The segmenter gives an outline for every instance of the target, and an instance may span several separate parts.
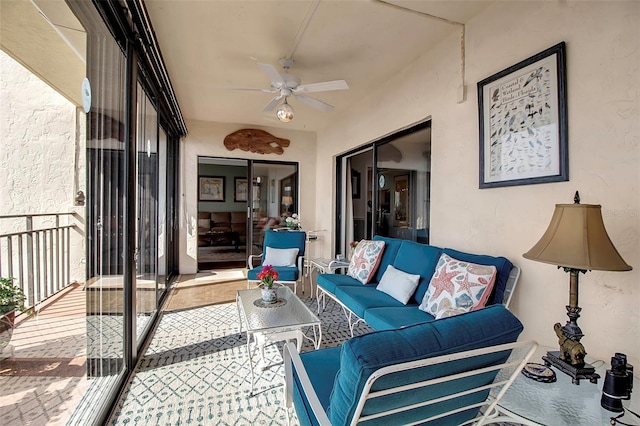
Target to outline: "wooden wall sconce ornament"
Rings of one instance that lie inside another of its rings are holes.
[[[280,155],[284,152],[283,147],[288,147],[291,140],[276,137],[265,131],[257,129],[241,129],[226,136],[224,140],[224,146],[231,151],[238,148],[244,151],[248,151],[261,154],[267,154],[274,153]]]

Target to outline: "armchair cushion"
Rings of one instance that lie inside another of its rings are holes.
[[[277,271],[279,276],[278,281],[297,281],[299,277],[299,270],[297,267],[279,266],[274,266],[273,269]],[[259,281],[257,276],[264,266],[260,266],[247,271],[247,279],[250,281]]]

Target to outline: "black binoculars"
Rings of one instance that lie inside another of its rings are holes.
[[[611,359],[611,369],[607,369],[603,387],[601,401],[601,406],[606,409],[613,412],[623,412],[622,400],[629,400],[633,385],[633,366],[627,363],[627,358],[625,354],[620,353],[616,353]]]

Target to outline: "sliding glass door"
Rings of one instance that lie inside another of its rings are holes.
[[[408,129],[375,142],[368,146],[346,154],[337,158],[338,186],[336,240],[335,253],[348,253],[349,242],[372,238],[375,235],[385,236],[427,243],[429,242],[430,180],[431,158],[431,122],[427,121]]]

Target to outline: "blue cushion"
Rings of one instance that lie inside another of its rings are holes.
[[[394,307],[372,308],[368,309],[365,313],[364,320],[370,327],[376,330],[392,330],[407,326],[435,320],[433,316],[423,311],[419,310],[417,304],[400,307]]]
[[[299,256],[304,256],[306,244],[306,233],[303,231],[277,231],[269,230],[265,232],[263,247],[270,247],[282,249],[289,248],[299,248]]]
[[[347,424],[354,414],[357,401],[368,378],[377,369],[394,364],[516,341],[523,328],[519,320],[502,305],[496,305],[484,309],[396,330],[385,330],[354,337],[343,344],[339,371],[331,394],[329,416],[332,424],[337,425]],[[376,399],[375,403],[366,403],[364,413],[370,413],[392,408],[400,400],[424,401],[438,395],[454,393],[468,387],[473,379],[466,379],[442,384],[432,392],[409,391],[393,397]],[[470,367],[471,360],[463,360],[434,367],[428,367],[403,373],[395,373],[376,383],[374,389],[420,381],[439,376],[444,372],[462,371]],[[437,412],[437,405],[407,412],[392,418],[383,418],[371,424],[397,424],[410,422],[422,416]],[[482,361],[491,363],[504,358],[509,354],[502,354]],[[480,378],[484,381],[492,380],[493,374]],[[463,417],[473,417],[476,412],[466,412]],[[446,405],[451,406],[461,402],[456,399]],[[474,397],[482,400],[484,395]],[[457,417],[456,423],[463,421]]]
[[[276,266],[272,268],[277,271],[279,275],[278,281],[298,281],[299,271],[297,267]],[[262,270],[263,266],[260,266],[247,271],[247,280],[259,280],[257,277],[258,273]]]
[[[344,286],[336,288],[336,297],[356,315],[360,318],[364,318],[365,310],[375,307],[400,307],[405,305],[387,294],[377,290],[375,285],[369,284],[357,286]]]
[[[496,267],[497,271],[497,275],[493,290],[487,302],[487,305],[501,304],[503,300],[507,281],[513,265],[509,260],[503,257],[497,257],[486,255],[479,255],[462,252],[450,248],[446,248],[442,251],[450,256],[458,260],[484,265],[492,265]]]
[[[331,294],[335,294],[336,288],[343,286],[360,286],[364,285],[361,282],[350,276],[341,274],[318,274],[316,281],[317,285],[321,287]],[[368,285],[375,284],[377,283],[371,283]]]
[[[334,347],[316,351],[302,353],[300,357],[314,389],[325,412],[328,412],[331,391],[333,387],[334,381],[340,367],[340,347]],[[301,425],[316,425],[318,424],[300,385],[298,375],[294,369],[294,390],[293,399],[296,413]]]
[[[372,281],[379,282],[384,274],[386,270],[388,265],[393,263],[396,257],[398,251],[401,245],[404,240],[376,235],[373,240],[385,242],[385,246],[382,257],[377,269],[375,277]]]
[[[393,264],[394,267],[410,274],[419,274],[421,277],[419,284],[414,294],[414,302],[420,304],[428,288],[431,278],[435,271],[436,266],[441,254],[442,249],[438,247],[409,241],[403,241],[399,249]]]

